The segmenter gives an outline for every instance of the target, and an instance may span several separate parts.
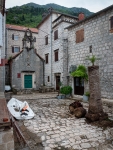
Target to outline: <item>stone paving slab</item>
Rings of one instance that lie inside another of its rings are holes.
[[[39,94],[19,95],[12,96],[20,100],[26,100],[29,104],[30,108],[31,107],[35,114],[34,118],[30,120],[26,120],[23,122],[28,131],[35,134],[35,136],[40,138],[42,146],[42,150],[59,150],[57,149],[66,150],[112,150],[113,148],[113,128],[110,128],[104,129],[100,127],[94,126],[91,125],[86,123],[85,118],[78,119],[69,113],[69,104],[73,102],[73,100],[67,99],[61,99],[59,100],[54,97],[56,97],[56,93],[52,93],[48,94],[46,93],[42,94],[38,93]],[[108,113],[109,117],[113,118],[113,107],[109,107],[106,105],[104,105],[104,111]],[[83,103],[83,105],[88,111],[88,103]],[[38,147],[36,148],[36,141],[35,144],[35,149],[39,150],[38,149]],[[33,150],[33,145],[32,144],[32,148]]]

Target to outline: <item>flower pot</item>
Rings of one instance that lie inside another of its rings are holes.
[[[67,93],[66,98],[69,98],[70,96],[70,94],[68,94]]]
[[[83,95],[83,102],[88,102],[89,97],[85,95]]]
[[[62,95],[57,95],[57,99],[62,99]]]
[[[62,99],[65,99],[65,95],[62,95]]]

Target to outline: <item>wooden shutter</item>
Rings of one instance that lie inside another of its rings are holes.
[[[12,40],[14,40],[14,34],[12,34]]]
[[[55,50],[55,61],[58,61],[58,50]]]
[[[12,46],[12,53],[14,53],[14,46]]]
[[[45,55],[46,65],[48,62],[48,54]]]
[[[83,29],[76,31],[76,43],[79,43],[84,41],[84,29]]]

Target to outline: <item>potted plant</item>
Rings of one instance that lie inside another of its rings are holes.
[[[61,86],[60,93],[61,93],[65,95],[67,97],[69,97],[72,92],[72,87],[70,86],[63,86],[62,88]],[[64,98],[64,96],[61,97]]]
[[[86,93],[85,91],[85,94],[83,96],[83,100],[84,102],[88,102],[90,94],[88,90]]]

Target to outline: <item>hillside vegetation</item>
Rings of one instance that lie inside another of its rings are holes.
[[[54,10],[64,13],[75,16],[79,16],[77,15],[81,12],[83,12],[87,18],[89,16],[93,13],[88,10],[84,8],[75,8],[77,7],[69,8],[65,7],[55,4],[40,5],[33,3],[29,3],[21,6],[18,6],[11,8],[8,9],[8,13],[6,19],[6,23],[8,24],[23,25],[21,26],[35,27],[41,22],[42,18],[42,14],[45,12],[47,12],[48,8],[52,7]]]

